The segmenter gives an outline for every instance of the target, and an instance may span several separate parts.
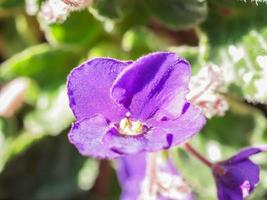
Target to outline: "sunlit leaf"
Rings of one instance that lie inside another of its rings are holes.
[[[77,55],[70,51],[59,48],[53,48],[45,44],[35,46],[28,48],[20,53],[13,56],[2,64],[0,70],[0,75],[4,77],[4,79],[9,79],[13,78],[17,76],[26,76],[36,80],[39,85],[43,88],[53,88],[58,86],[65,82],[67,75],[73,67],[77,64],[78,60]]]
[[[204,0],[186,0],[188,1],[180,0],[144,0],[143,2],[149,12],[155,17],[163,23],[163,25],[169,26],[170,28],[177,29],[183,29],[188,28],[200,23],[201,22],[206,18],[207,12],[207,8],[206,1]]]
[[[48,40],[52,45],[63,45],[68,47],[77,48],[81,47],[89,49],[96,40],[102,36],[103,32],[100,22],[96,21],[88,11],[83,11],[81,12],[76,12],[72,13],[64,23],[60,24],[53,24],[44,26],[45,33]]]
[[[253,101],[258,101],[267,102],[267,91],[264,86],[264,83],[267,79],[267,67],[265,62],[267,54],[267,29],[265,21],[267,20],[267,13],[265,12],[267,8],[267,4],[256,5],[255,2],[230,1],[226,0],[222,2],[212,0],[210,3],[210,11],[208,19],[203,25],[203,29],[208,36],[209,46],[209,59],[207,60],[214,62],[223,68],[225,72],[224,77],[229,85],[229,89],[237,95],[241,96]]]
[[[116,20],[120,19],[126,15],[131,10],[133,2],[133,0],[127,0],[129,1],[121,0],[95,0],[93,3],[92,8],[90,8],[90,10],[94,15],[96,17],[100,19],[101,20],[109,19],[112,20]]]

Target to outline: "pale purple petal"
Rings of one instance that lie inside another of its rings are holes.
[[[134,154],[147,151],[148,152],[152,152],[170,148],[173,144],[172,140],[173,139],[168,136],[174,137],[172,135],[167,133],[164,129],[158,128],[153,128],[143,134],[135,136],[124,136],[117,132],[118,131],[114,128],[108,131],[103,138],[103,142],[106,147],[115,152],[122,155],[127,155]]]
[[[109,129],[108,125],[108,121],[102,116],[100,114],[89,119],[85,119],[79,122],[75,122],[72,126],[71,130],[68,135],[69,141],[76,146],[76,147],[81,154],[85,156],[90,156],[98,158],[114,158],[119,156],[121,155],[114,152],[109,149],[104,145],[103,144],[103,138],[106,133]]]
[[[142,120],[150,118],[159,112],[164,112],[169,113],[174,116],[178,116],[181,114],[185,101],[185,97],[188,90],[188,86],[191,73],[190,66],[188,62],[176,56],[176,54],[167,52],[159,52],[151,54],[142,57],[132,64],[117,77],[111,89],[111,95],[117,103],[121,104],[128,109],[129,109],[133,117]]]
[[[238,162],[244,160],[242,159],[246,159],[251,156],[262,152],[265,151],[267,151],[267,147],[265,144],[264,146],[252,147],[246,148],[242,150],[238,153],[229,159],[227,160],[230,162]]]
[[[113,82],[117,77],[120,72],[130,64],[130,63],[123,62],[116,60],[108,58],[97,58],[84,63],[78,67],[73,70],[70,74],[68,78],[68,83],[67,83],[70,106],[77,120],[81,121],[86,118],[90,118],[96,114],[102,114],[107,118],[111,120],[117,120],[125,114],[125,109],[119,106],[112,101],[110,97],[110,89]]]
[[[155,128],[161,129],[163,133],[157,134],[152,134],[151,136],[151,140],[155,140],[157,139],[153,137],[158,137],[163,138],[164,136],[166,141],[167,139],[168,145],[169,147],[177,145],[189,139],[199,132],[204,125],[206,121],[206,120],[202,113],[200,109],[192,105],[191,105],[189,106],[188,106],[185,112],[176,119],[163,121],[151,120],[147,123],[149,123]]]
[[[173,139],[173,136],[164,130],[165,129],[154,127],[149,131],[148,131],[144,136],[148,142],[146,143],[148,144],[144,145],[144,149],[151,152],[164,149],[168,149],[171,147]]]
[[[133,136],[124,136],[117,132],[118,131],[114,128],[113,128],[109,130],[104,137],[103,140],[104,145],[113,151],[119,154],[123,155],[134,154],[144,151],[145,147],[148,142],[144,137],[143,135]]]

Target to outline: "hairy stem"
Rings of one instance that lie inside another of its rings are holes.
[[[214,167],[213,166],[213,163],[212,163],[208,160],[202,155],[194,148],[188,143],[185,143],[184,146],[185,150],[191,154],[203,163],[210,168]]]

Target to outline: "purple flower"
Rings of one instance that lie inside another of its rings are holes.
[[[259,181],[259,175],[260,171],[259,167],[248,158],[253,155],[267,150],[267,147],[253,147],[247,148],[242,150],[238,153],[229,159],[224,161],[219,162],[213,166],[213,172],[216,182],[218,193],[218,200],[241,200],[249,195],[253,190]]]
[[[179,144],[190,138],[197,133],[205,123],[205,119],[200,110],[187,102],[185,97],[188,91],[188,86],[191,74],[189,62],[176,56],[176,54],[167,52],[157,52],[140,58],[134,62],[124,62],[108,58],[95,58],[81,65],[73,70],[68,78],[68,94],[71,108],[77,120],[73,125],[69,134],[69,141],[74,144],[82,155],[91,156],[101,158],[113,158],[124,155],[134,154],[139,152],[152,151],[156,151],[169,148]]]
[[[164,160],[161,155],[153,154],[148,155],[144,153],[140,153],[138,154],[124,157],[117,159],[117,173],[119,180],[120,184],[122,188],[121,200],[172,200],[176,199],[185,200],[193,200],[191,189],[188,185],[179,174],[177,170],[173,164],[170,159]]]

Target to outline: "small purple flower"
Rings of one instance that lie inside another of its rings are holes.
[[[117,160],[117,173],[120,184],[122,188],[121,200],[172,200],[176,199],[185,200],[194,200],[191,189],[188,185],[180,175],[170,159],[164,160],[161,155],[153,154],[148,155],[144,153],[139,153],[139,154],[122,157]]]
[[[260,171],[259,166],[254,163],[248,158],[253,155],[267,150],[267,147],[253,147],[247,148],[242,150],[238,153],[229,159],[224,161],[219,162],[213,166],[213,172],[216,182],[218,193],[218,200],[242,200],[246,197],[252,192],[259,181],[259,175]]]
[[[96,58],[86,62],[73,70],[68,78],[68,94],[71,108],[77,120],[73,125],[69,134],[69,141],[74,144],[82,155],[91,156],[101,158],[114,158],[119,156],[133,154],[147,151],[151,152],[169,148],[179,144],[190,138],[198,132],[205,123],[205,118],[199,109],[189,103],[185,97],[188,92],[188,87],[191,73],[189,63],[183,59],[176,56],[176,54],[167,52],[157,52],[140,58],[134,62],[124,62],[108,58]]]

